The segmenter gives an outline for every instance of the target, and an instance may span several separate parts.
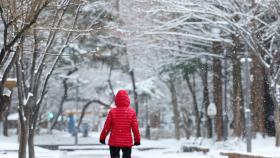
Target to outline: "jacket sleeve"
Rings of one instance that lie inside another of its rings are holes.
[[[136,115],[136,113],[134,113],[132,119],[132,130],[134,138],[134,143],[140,143],[140,134],[139,130],[138,123]]]
[[[100,135],[100,140],[104,140],[105,142],[106,137],[110,131],[112,127],[112,116],[111,111],[110,111],[107,117],[102,131]]]

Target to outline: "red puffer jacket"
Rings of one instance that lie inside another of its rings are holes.
[[[106,137],[111,130],[109,141],[109,146],[124,147],[129,147],[133,146],[132,135],[133,132],[134,140],[134,144],[140,144],[140,136],[137,119],[135,111],[131,108],[129,107],[130,103],[129,97],[127,92],[124,90],[120,90],[117,94],[115,98],[115,100],[116,108],[111,109],[108,115],[103,129],[101,133],[100,138],[101,141],[105,141]]]

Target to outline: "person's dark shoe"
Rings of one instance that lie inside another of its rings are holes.
[[[105,140],[99,140],[101,144],[105,144]]]
[[[140,145],[140,142],[135,142],[134,145],[136,146]]]

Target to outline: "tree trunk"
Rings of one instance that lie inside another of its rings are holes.
[[[279,109],[280,105],[278,98],[277,100],[277,82],[279,85],[279,80],[278,82],[276,78],[269,78],[270,83],[269,85],[271,98],[274,106],[274,116],[275,132],[275,143],[276,147],[279,147],[280,145],[280,110],[279,112],[280,108]],[[266,71],[266,73],[269,73],[269,71]],[[266,70],[268,70],[267,68]]]
[[[19,114],[20,124],[19,129],[20,127],[19,132],[19,146],[18,157],[21,158],[26,158],[27,137],[26,121],[25,123],[24,119],[23,114],[19,109]]]
[[[188,111],[184,108],[182,109],[183,121],[184,125],[185,135],[186,139],[189,139],[191,135],[190,131],[189,122],[189,116]]]
[[[194,111],[195,115],[195,121],[196,133],[196,137],[200,137],[201,136],[200,129],[200,117],[197,101],[195,91],[195,86],[192,86],[191,82],[190,81],[189,75],[184,76],[186,77],[187,84],[192,96],[193,104]],[[195,85],[195,80],[193,80],[193,85]]]
[[[211,131],[212,131],[211,123],[211,119],[207,114],[207,109],[210,103],[209,98],[208,80],[208,65],[206,65],[203,67],[202,74],[203,90],[203,99],[204,113],[206,121],[205,123],[205,127],[207,131],[207,134],[206,134],[209,139],[212,135]]]
[[[29,129],[28,144],[29,154],[29,158],[35,158],[34,142],[34,131],[35,131],[31,126]]]
[[[11,90],[10,98],[9,99],[7,103],[7,109],[4,114],[4,118],[3,122],[4,120],[3,125],[3,134],[4,136],[8,136],[8,117],[11,106],[11,102],[13,94],[13,90]]]
[[[0,115],[2,115],[3,112],[4,110],[3,109],[5,109],[3,102],[4,103],[4,97],[3,97],[3,92],[1,92],[2,91],[0,86]],[[1,86],[1,85],[0,85]]]
[[[174,81],[175,80],[170,80],[170,88],[169,86],[170,90],[172,99],[173,112],[174,116],[175,132],[175,136],[178,141],[180,138],[179,122],[179,115],[180,115],[178,110],[178,106],[176,92]]]
[[[19,50],[20,46],[18,46],[16,50],[17,55],[16,68],[17,79],[18,83],[17,82],[18,95],[18,99],[19,103],[18,107],[19,121],[20,122],[19,129],[19,148],[18,157],[21,158],[26,158],[26,152],[27,138],[28,118],[27,118],[23,115],[26,114],[26,115],[29,114],[25,111],[24,110],[24,101],[23,103],[24,97],[24,92],[22,84],[24,83],[19,81],[23,81],[22,76],[22,71],[20,61],[20,55],[21,55]],[[24,39],[22,37],[21,39],[21,43],[22,43]],[[24,117],[25,118],[27,119],[25,121]]]
[[[275,132],[276,130],[275,135],[276,142],[275,143],[277,144],[275,144],[278,148],[280,145],[280,118],[279,105],[275,105],[274,117],[275,125]]]
[[[7,108],[9,108],[10,102],[10,98],[6,96],[3,96],[2,101],[4,102],[0,103],[2,107],[0,107],[0,124],[1,128],[0,126],[1,131],[0,132],[4,134],[5,137],[5,135],[8,136],[5,133],[5,126],[7,126],[7,115],[8,111]],[[1,109],[2,108],[4,109]]]
[[[264,117],[264,75],[265,75],[263,66],[260,64],[256,56],[253,56],[251,72],[253,76],[252,86],[251,88],[252,102],[252,106],[251,104],[252,109],[253,131],[255,135],[258,132],[265,134]]]
[[[77,124],[77,129],[79,129],[81,124],[82,124],[82,121],[85,114],[86,110],[90,104],[91,103],[84,105],[82,111],[81,115],[79,119],[78,126]]]
[[[113,66],[113,62],[111,62],[109,73],[108,80],[108,84],[110,89],[112,93],[112,100],[110,104],[112,104],[115,100],[115,94],[111,80],[112,70]]]
[[[217,140],[219,141],[222,139],[223,135],[223,117],[222,98],[222,84],[223,86],[222,79],[222,67],[220,59],[213,58],[213,74],[214,72],[213,79],[213,92],[214,100],[217,110],[216,120],[216,124]],[[213,52],[216,54],[221,54],[222,48],[220,43],[216,42],[214,42],[213,45]]]
[[[5,114],[3,113],[5,112],[1,113],[0,114],[0,133],[1,131],[0,135],[4,134],[3,133],[3,128],[4,124],[3,126],[4,122],[3,120],[5,119],[3,119]]]
[[[137,117],[138,115],[138,95],[136,91],[136,84],[134,72],[135,71],[131,70],[130,73],[132,81],[133,90],[134,96],[134,104]]]
[[[36,104],[33,99],[32,101],[33,107],[32,109],[34,114],[30,116],[28,117],[30,117],[29,126],[28,141],[29,157],[30,158],[35,158],[34,141],[34,137],[37,123],[39,112],[40,105],[36,105]]]
[[[8,107],[8,108],[5,113],[3,123],[3,134],[4,136],[8,136],[8,117],[10,108],[10,104]]]
[[[232,102],[234,114],[233,127],[234,125],[234,134],[239,137],[243,135],[244,127],[244,114],[243,110],[242,93],[241,71],[241,65],[240,61],[237,56],[238,54],[236,46],[233,50],[232,57],[233,71],[232,69],[233,83],[233,97]]]

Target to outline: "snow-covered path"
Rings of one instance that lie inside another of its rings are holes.
[[[150,140],[142,139],[140,146],[133,147],[132,154],[132,158],[226,158],[220,155],[220,152],[237,151],[242,153],[246,153],[246,145],[244,140],[236,138],[232,138],[224,142],[217,142],[213,145],[211,142],[211,139],[203,139],[201,142],[199,139],[181,140],[170,139]],[[49,150],[38,147],[35,147],[36,153],[35,153],[37,158],[110,158],[108,147],[107,145],[100,145],[98,141],[99,133],[95,132],[90,133],[89,137],[79,137],[79,144],[81,145],[75,146],[73,144],[75,139],[67,133],[63,132],[56,132],[52,135],[43,133],[35,136],[35,144],[47,145],[59,145],[59,150]],[[263,156],[280,157],[280,150],[274,146],[275,139],[272,137],[258,137],[252,141],[253,149],[253,154]],[[0,158],[17,158],[18,152],[17,154],[18,147],[17,136],[13,135],[8,137],[4,137],[0,136]],[[191,153],[182,152],[181,148],[183,144],[187,144],[191,146],[197,144],[201,144],[202,146],[210,149],[209,153],[205,154],[201,152],[189,152]],[[66,150],[67,149],[75,149],[73,150]],[[64,146],[60,145],[64,144]]]
[[[89,154],[87,155],[67,155],[69,156],[65,155],[61,156],[61,158],[110,158],[110,156],[108,155],[101,155],[95,154],[91,155],[93,154]],[[212,157],[206,156],[200,155],[200,156],[196,154],[190,154],[188,155],[180,155],[182,156],[176,155],[171,155],[164,157],[166,158],[210,158]],[[133,156],[131,157],[136,158],[143,158],[145,157]],[[155,155],[151,155],[151,157],[153,156],[154,158],[157,156]],[[162,158],[163,158],[163,157],[159,157]]]
[[[77,154],[78,155],[62,155],[59,157],[64,158],[108,158],[109,156],[109,155],[95,154],[85,154],[81,155]]]
[[[141,152],[137,151],[131,155],[134,158],[212,158],[211,156],[200,153],[195,153],[197,152],[191,153],[180,153],[173,154],[175,153],[168,153],[164,154],[157,152],[153,151],[145,152]],[[76,151],[72,153],[65,153],[60,156],[60,158],[110,158],[109,151],[106,151],[107,153],[108,154],[104,153],[103,154],[97,151]],[[217,158],[219,158],[218,156]]]

